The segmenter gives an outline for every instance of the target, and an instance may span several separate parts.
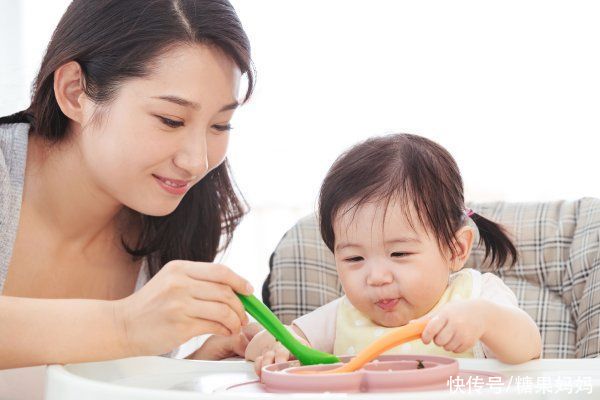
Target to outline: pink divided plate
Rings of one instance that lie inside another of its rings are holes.
[[[327,370],[335,368],[341,364],[309,366],[302,366],[296,361],[274,364],[263,368],[261,381],[254,381],[236,384],[225,387],[218,391],[237,392],[260,392],[283,393],[306,392],[343,392],[347,393],[370,392],[418,391],[429,390],[444,390],[450,387],[450,379],[462,379],[463,383],[470,379],[475,379],[485,388],[492,377],[496,386],[504,380],[502,375],[483,371],[460,371],[457,360],[453,358],[438,356],[414,355],[389,355],[380,357],[376,360],[368,364],[362,369],[351,373],[327,374],[298,374],[293,371]],[[339,357],[342,362],[348,362],[352,356]]]

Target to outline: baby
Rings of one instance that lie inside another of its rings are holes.
[[[390,350],[387,354],[428,354],[478,358],[493,357],[508,363],[520,363],[539,357],[541,352],[541,338],[538,328],[530,316],[518,307],[515,295],[496,275],[465,268],[477,231],[485,250],[485,258],[492,266],[515,265],[518,251],[499,225],[465,208],[462,179],[454,159],[444,148],[425,138],[405,133],[370,139],[355,146],[338,158],[329,171],[322,185],[319,202],[319,218],[322,238],[334,255],[337,270],[345,295],[294,321],[289,329],[311,347],[338,355],[353,355],[391,329],[421,318],[430,318],[421,338]],[[245,358],[254,362],[257,373],[267,364],[289,360],[290,353],[267,332],[263,330],[253,338],[246,349]],[[477,230],[468,225],[468,219],[472,220]]]

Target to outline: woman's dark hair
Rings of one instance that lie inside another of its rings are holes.
[[[395,134],[369,139],[356,145],[340,156],[331,167],[321,187],[319,202],[320,231],[324,241],[330,250],[334,251],[335,239],[333,227],[334,220],[342,212],[356,211],[360,206],[370,202],[382,203],[386,210],[391,201],[398,201],[408,222],[414,227],[410,212],[412,206],[422,225],[437,238],[440,248],[449,248],[452,254],[456,254],[455,235],[458,229],[466,223],[462,178],[455,160],[442,146],[426,138],[409,134]],[[470,216],[480,232],[480,241],[485,247],[485,259],[490,258],[490,265],[503,266],[510,256],[512,266],[517,262],[517,250],[501,226],[475,213]]]
[[[33,86],[31,104],[27,110],[0,119],[0,124],[26,122],[31,124],[31,134],[42,136],[50,143],[61,142],[67,138],[69,119],[62,112],[56,101],[53,87],[55,71],[62,65],[71,61],[78,62],[84,74],[85,92],[96,104],[108,104],[115,96],[121,84],[129,79],[147,76],[152,73],[152,62],[169,48],[182,44],[205,44],[219,49],[234,61],[249,81],[244,101],[250,97],[254,84],[254,72],[250,56],[250,44],[232,5],[226,0],[74,0],[67,9],[53,34]],[[141,215],[141,233],[135,244],[131,246],[123,241],[126,250],[135,257],[147,256],[151,275],[155,275],[166,262],[176,259],[210,262],[214,260],[218,252],[229,244],[234,230],[247,210],[246,204],[236,191],[230,177],[228,165],[225,161],[189,190],[175,211],[169,215],[161,217]]]

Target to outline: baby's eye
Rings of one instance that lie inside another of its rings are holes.
[[[358,262],[363,260],[363,257],[357,256],[355,257],[350,257],[345,259],[344,261],[351,262]]]
[[[393,252],[391,255],[391,257],[404,257],[410,254],[411,253],[399,252]]]

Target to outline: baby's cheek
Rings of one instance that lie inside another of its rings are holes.
[[[364,288],[361,290],[345,290],[345,294],[353,305],[360,311],[364,313],[369,313],[372,303],[368,297],[366,296]]]
[[[446,288],[447,285],[429,276],[429,279],[425,278],[418,281],[409,287],[406,288],[406,299],[420,312],[425,312],[427,311],[436,304]]]
[[[366,288],[362,285],[343,285],[344,291],[347,297],[354,307],[363,313],[367,315],[372,314],[373,310],[373,304],[370,298],[368,297]]]
[[[357,271],[345,271],[338,269],[338,274],[343,288],[346,295],[354,304],[354,300],[358,301],[357,302],[365,297],[365,291],[364,280]]]

